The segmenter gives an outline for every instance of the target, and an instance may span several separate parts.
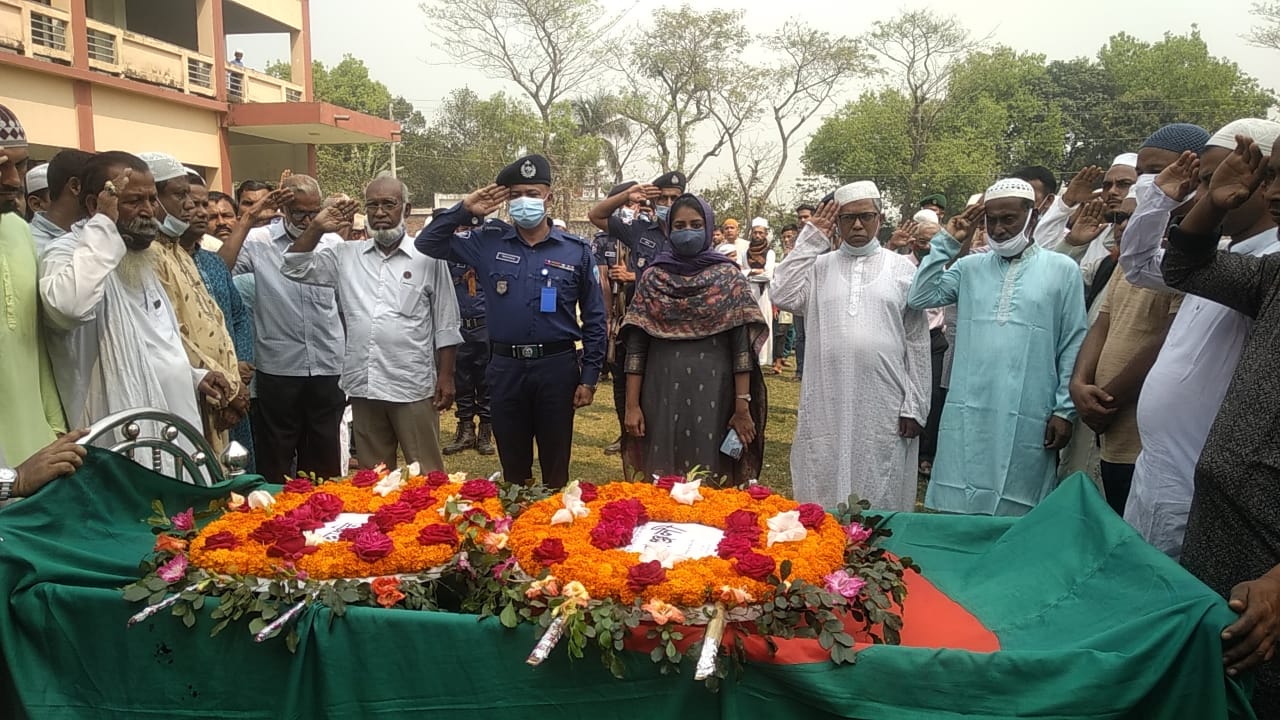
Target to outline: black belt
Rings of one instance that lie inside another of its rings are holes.
[[[479,317],[477,318],[462,318],[462,325],[463,329],[476,329],[486,327],[486,317]]]
[[[496,355],[520,359],[536,359],[568,352],[576,350],[575,341],[559,341],[542,344],[514,345],[496,342],[491,342],[492,352]]]

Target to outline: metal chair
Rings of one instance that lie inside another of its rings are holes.
[[[80,445],[101,447],[123,455],[146,467],[148,457],[152,471],[162,474],[171,474],[175,479],[189,484],[209,486],[244,473],[249,459],[246,449],[233,440],[216,461],[212,450],[200,431],[180,417],[159,409],[145,407],[111,414],[94,423],[86,436],[79,441]],[[190,444],[192,452],[179,443],[179,438]],[[165,458],[172,462],[172,468],[166,468]]]

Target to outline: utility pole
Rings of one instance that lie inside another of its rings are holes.
[[[393,139],[390,145],[390,175],[393,179],[398,177],[397,164],[397,147],[398,143]],[[389,101],[389,119],[394,120],[394,101]]]

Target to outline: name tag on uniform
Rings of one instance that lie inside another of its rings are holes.
[[[521,260],[520,256],[508,253],[498,252],[494,258],[497,260],[514,264],[519,264]]]
[[[551,286],[545,286],[541,288],[540,305],[540,311],[544,313],[551,313],[556,311],[557,292],[555,287]]]
[[[617,255],[616,251],[607,251],[604,253],[606,258],[616,259]]]
[[[548,259],[544,262],[548,266],[572,273],[576,271],[576,266],[571,265],[553,260]]]
[[[641,244],[647,247],[656,248],[657,246],[656,242],[648,238],[643,237],[639,240]]]

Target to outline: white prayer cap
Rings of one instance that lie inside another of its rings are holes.
[[[202,186],[206,184],[204,177],[202,174],[192,168],[184,166],[184,170],[187,177],[193,182],[202,185]]]
[[[736,256],[737,252],[737,247],[735,243],[729,242],[727,243],[722,243],[716,247],[716,252],[730,256]]]
[[[1006,178],[997,181],[986,190],[985,197],[986,202],[1003,198],[1019,198],[1035,202],[1035,191],[1028,182],[1015,178]]]
[[[1233,121],[1216,132],[1206,143],[1206,147],[1219,147],[1234,150],[1236,146],[1235,135],[1242,135],[1253,139],[1258,146],[1264,156],[1270,157],[1272,146],[1280,134],[1280,123],[1269,120],[1253,118],[1247,118]]]
[[[757,217],[752,220],[751,227],[752,228],[760,227],[767,228],[768,224],[767,220],[762,217]]]
[[[978,193],[970,196],[967,201],[965,208],[970,207],[975,205],[982,200],[982,193]]]
[[[914,215],[912,219],[914,222],[924,224],[924,223],[939,224],[939,218],[936,212],[930,209],[922,209]]]
[[[137,156],[147,164],[156,182],[162,182],[187,175],[187,169],[177,159],[170,155],[158,152],[145,152]]]
[[[48,172],[48,165],[47,163],[31,169],[26,173],[25,180],[28,194],[32,194],[49,188],[47,176]]]
[[[562,220],[557,218],[552,220],[553,226],[558,228],[565,229],[567,228],[566,223]]]
[[[1138,157],[1136,153],[1130,152],[1119,154],[1112,162],[1112,166],[1126,166],[1136,168]]]
[[[877,186],[872,181],[856,181],[838,188],[834,194],[834,199],[838,207],[848,203],[866,199],[878,200],[882,197]]]
[[[243,50],[238,48],[234,51],[234,54],[243,54]]]

